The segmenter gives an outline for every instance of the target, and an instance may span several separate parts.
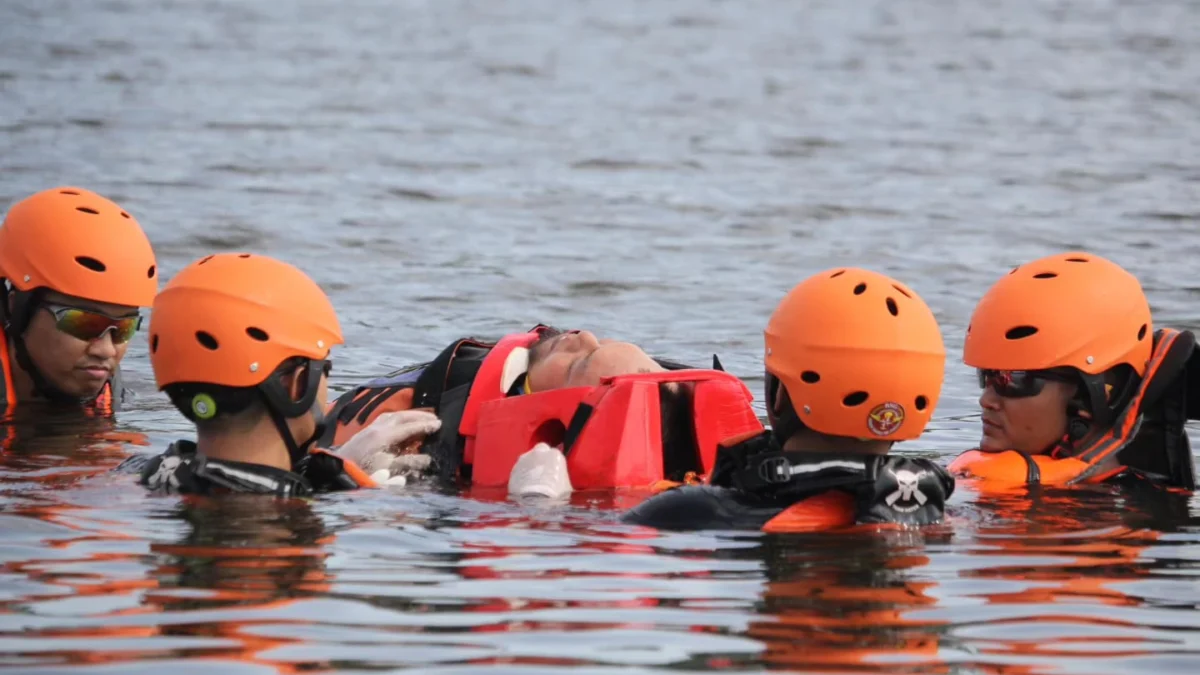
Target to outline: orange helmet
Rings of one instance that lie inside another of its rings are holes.
[[[344,342],[333,305],[318,285],[298,268],[270,257],[241,253],[221,253],[198,260],[180,271],[155,298],[149,327],[151,360],[158,389],[177,383],[204,383],[235,387],[249,387],[261,384],[281,363],[292,357],[324,359],[333,345]]]
[[[1069,366],[1094,376],[1120,364],[1128,364],[1141,376],[1152,353],[1153,331],[1149,303],[1137,279],[1117,264],[1091,253],[1070,252],[1042,258],[1018,267],[994,284],[979,302],[971,318],[964,344],[964,363],[975,368],[1003,370],[1039,370]]]
[[[882,274],[856,268],[837,268],[818,273],[794,287],[777,307],[765,330],[765,369],[782,383],[800,421],[807,427],[824,434],[875,440],[908,440],[920,436],[932,415],[940,396],[945,367],[945,349],[937,321],[926,303],[906,285]]]
[[[60,187],[35,194],[13,205],[0,228],[0,276],[9,280],[17,290],[27,291],[43,287],[65,294],[98,302],[141,307],[151,306],[157,290],[158,280],[155,256],[147,237],[135,219],[118,205],[96,193],[73,187]]]

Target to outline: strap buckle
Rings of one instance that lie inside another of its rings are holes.
[[[775,456],[762,459],[758,467],[758,477],[767,484],[782,484],[790,482],[792,477],[791,472],[791,462],[784,456]]]

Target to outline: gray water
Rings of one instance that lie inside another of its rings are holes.
[[[757,393],[761,386],[761,330],[775,303],[797,281],[828,266],[861,265],[902,278],[936,310],[952,359],[932,430],[910,449],[947,459],[977,439],[976,387],[958,358],[969,313],[987,287],[1016,263],[1079,247],[1117,260],[1144,281],[1160,325],[1200,326],[1192,259],[1200,249],[1200,5],[1182,0],[968,3],[643,1],[513,2],[3,0],[0,16],[0,206],[55,184],[87,186],[122,203],[148,230],[165,277],[214,250],[248,250],[278,256],[307,270],[334,298],[348,341],[334,356],[337,388],[433,354],[455,337],[525,330],[539,320],[639,342],[656,354],[705,364],[714,352]],[[1096,489],[1015,499],[956,492],[946,528],[932,533],[843,538],[656,533],[618,525],[604,498],[580,497],[570,509],[465,499],[422,491],[331,496],[303,506],[236,501],[207,506],[147,496],[107,470],[131,453],[157,451],[190,429],[154,389],[142,335],[123,366],[141,396],[111,424],[25,428],[0,463],[0,662],[19,672],[388,672],[623,672],[785,669],[827,671],[1041,673],[1192,673],[1200,663],[1197,517],[1194,499]]]

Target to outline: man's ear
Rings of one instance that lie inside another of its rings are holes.
[[[302,366],[289,373],[282,375],[284,387],[292,401],[299,401],[303,396],[305,392],[305,388],[307,371],[307,366]]]

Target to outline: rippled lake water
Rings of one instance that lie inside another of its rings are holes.
[[[0,19],[0,206],[54,184],[81,184],[122,202],[148,229],[165,276],[213,250],[253,250],[281,257],[308,270],[332,294],[348,337],[334,372],[339,389],[403,363],[426,359],[461,334],[501,334],[544,321],[637,341],[659,354],[704,364],[712,353],[759,391],[761,329],[775,302],[797,280],[832,265],[863,265],[901,278],[924,296],[942,321],[952,362],[930,435],[902,449],[947,459],[976,440],[975,388],[958,356],[969,311],[988,285],[1013,265],[1051,252],[1081,247],[1113,258],[1143,279],[1161,325],[1200,327],[1193,257],[1200,252],[1200,6],[1186,0],[1011,2],[534,1],[4,0]],[[153,387],[142,335],[124,364],[140,396],[113,422],[21,426],[0,462],[0,665],[22,673],[303,672],[624,672],[727,670],[1031,673],[1194,673],[1200,664],[1197,506],[1190,497],[1104,488],[993,497],[960,488],[943,529],[920,534],[826,537],[661,533],[618,525],[611,498],[579,494],[568,508],[423,491],[331,495],[308,503],[150,498],[110,469],[131,453],[152,452],[189,429]]]

